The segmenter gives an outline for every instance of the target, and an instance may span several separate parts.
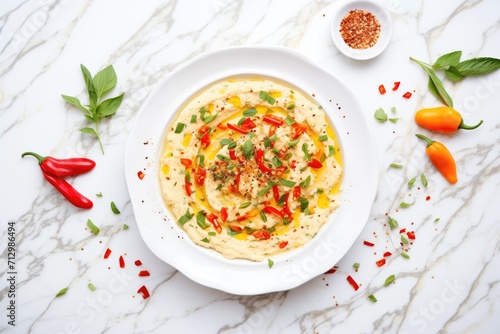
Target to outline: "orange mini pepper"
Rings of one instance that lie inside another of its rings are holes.
[[[451,134],[457,132],[458,129],[473,130],[480,126],[484,122],[481,120],[478,124],[471,126],[464,124],[463,120],[459,112],[452,108],[447,106],[441,106],[443,107],[427,108],[419,110],[415,115],[415,120],[418,125],[424,128],[434,132]]]
[[[457,181],[456,163],[452,155],[448,149],[441,143],[433,140],[421,134],[416,134],[417,137],[426,141],[427,142],[426,153],[433,164],[436,168],[444,177],[450,184],[455,184]]]

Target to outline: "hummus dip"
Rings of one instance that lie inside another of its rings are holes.
[[[216,251],[229,259],[246,259],[254,261],[261,261],[271,256],[303,246],[317,234],[322,225],[328,221],[328,215],[338,207],[337,198],[342,171],[339,148],[332,128],[321,106],[291,87],[266,79],[235,79],[216,83],[196,96],[185,105],[167,130],[161,160],[160,177],[162,193],[165,203],[179,224],[196,244]]]

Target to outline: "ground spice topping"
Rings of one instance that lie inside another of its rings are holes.
[[[343,18],[340,24],[340,32],[343,39],[348,46],[355,49],[366,49],[374,46],[377,42],[380,36],[381,27],[377,18],[370,12],[363,10],[356,9],[348,12]]]

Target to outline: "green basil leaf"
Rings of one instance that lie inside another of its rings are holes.
[[[462,51],[455,51],[450,53],[440,56],[432,66],[435,69],[442,69],[446,68],[450,66],[454,66],[458,64],[462,55]]]
[[[182,226],[190,220],[191,220],[193,216],[194,215],[189,212],[189,209],[187,209],[186,213],[178,219],[177,223]]]
[[[292,147],[299,143],[300,139],[296,139],[294,140],[293,140],[289,142],[288,141],[288,146],[291,147]]]
[[[388,217],[388,223],[391,230],[392,230],[397,227],[399,226],[398,221],[395,219],[389,216]]]
[[[451,98],[445,89],[442,82],[435,73],[432,68],[428,67],[428,65],[418,60],[411,57],[410,59],[418,64],[425,71],[426,71],[429,77],[429,89],[438,99],[449,107],[453,107],[453,102]]]
[[[304,212],[307,208],[308,210],[309,202],[305,197],[299,197],[298,202],[299,200],[300,206],[301,213],[302,212]]]
[[[98,115],[105,117],[115,114],[122,101],[124,94],[124,93],[121,94],[115,97],[105,100],[99,104],[96,111]]]
[[[90,110],[89,110],[82,105],[78,98],[70,96],[65,95],[61,95],[64,100],[72,105],[77,107],[87,114],[91,114]]]
[[[81,128],[80,131],[84,133],[93,135],[97,136],[97,132],[92,128],[88,127],[83,127],[85,128]]]
[[[243,116],[247,117],[251,117],[256,115],[257,113],[257,112],[256,108],[253,107],[248,109],[243,112]]]
[[[295,187],[296,182],[294,181],[292,181],[284,179],[280,179],[279,182],[283,185],[289,188],[293,187],[294,185]]]
[[[210,225],[206,224],[205,219],[206,218],[204,212],[200,210],[200,212],[199,210],[196,216],[196,219],[197,223],[200,228],[205,229],[209,227],[209,226]]]
[[[299,183],[300,187],[304,189],[308,187],[310,183],[311,179],[311,175],[309,175],[305,180]]]
[[[388,117],[386,113],[382,108],[380,108],[376,110],[374,114],[375,119],[376,119],[381,122],[386,122],[388,118]]]
[[[252,156],[253,145],[251,141],[252,140],[246,140],[242,146],[242,150],[243,154],[247,160],[250,160]]]
[[[109,65],[100,71],[94,76],[93,80],[93,84],[97,97],[98,102],[102,96],[103,96],[117,85],[117,78],[116,74],[112,65]]]
[[[179,122],[179,124],[178,122],[174,131],[174,133],[178,134],[182,132],[186,126],[186,124]]]
[[[423,174],[421,174],[421,181],[424,187],[427,187],[428,186],[428,182],[426,176]]]
[[[97,95],[94,87],[93,82],[92,76],[88,69],[82,64],[80,66],[84,79],[89,97],[89,102],[92,107],[95,108],[97,104]]]
[[[478,58],[474,58],[467,60],[463,61],[456,65],[456,69],[464,76],[482,75],[490,73],[500,68],[500,59],[488,57],[482,57]]]
[[[455,66],[450,66],[449,68],[444,70],[444,71],[446,78],[453,82],[457,82],[463,79],[464,77],[460,72]]]

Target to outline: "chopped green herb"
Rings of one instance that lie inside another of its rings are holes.
[[[267,148],[271,147],[271,142],[270,138],[266,136],[264,139],[264,147]]]
[[[377,302],[377,301],[376,297],[372,294],[373,295],[369,295],[368,298],[369,300],[373,302]]]
[[[392,230],[397,227],[399,226],[399,225],[396,219],[393,218],[389,216],[388,219],[388,223],[391,230]]]
[[[272,141],[276,141],[278,138],[276,133],[274,134],[270,137],[268,138]]]
[[[276,230],[277,229],[273,226],[268,228],[267,227],[266,231],[271,234],[275,232]]]
[[[319,194],[325,193],[324,192],[324,190],[319,188],[318,188],[316,192]]]
[[[239,209],[241,209],[249,207],[252,203],[253,202],[250,201],[242,203],[239,207]]]
[[[216,157],[220,160],[229,162],[230,160],[230,158],[226,156],[219,154],[217,154]]]
[[[94,235],[98,235],[99,231],[100,231],[98,227],[94,225],[92,221],[89,218],[87,221],[87,225],[88,227]]]
[[[416,177],[413,178],[408,181],[408,188],[410,188],[410,190],[413,186],[416,180]]]
[[[353,266],[353,268],[357,270],[358,269],[359,269],[360,264],[358,263],[354,263]]]
[[[213,231],[209,231],[208,234],[210,236],[215,236],[216,234],[217,233]]]
[[[114,214],[120,214],[120,210],[116,207],[116,204],[112,201],[110,204],[111,209]]]
[[[391,162],[390,167],[398,169],[402,169],[403,167],[402,165],[394,163],[392,163]]]
[[[402,208],[406,208],[411,206],[412,205],[414,204],[412,203],[407,203],[403,201],[403,202],[400,203],[400,207]]]
[[[288,146],[291,147],[292,147],[299,143],[300,141],[300,139],[296,139],[291,141],[289,143],[288,141]]]
[[[197,119],[197,115],[195,114],[194,113],[191,117],[190,123],[191,122],[192,123],[196,123]]]
[[[287,106],[287,110],[290,110],[295,108],[295,104],[291,104]]]
[[[392,113],[396,113],[396,111],[397,111],[395,106],[391,107],[391,109]]]
[[[259,97],[267,102],[271,105],[274,105],[275,103],[275,98],[270,95],[266,92],[261,90],[259,93]]]
[[[96,288],[92,283],[88,283],[88,287],[91,291],[95,291],[96,289]]]
[[[176,133],[180,133],[185,130],[184,129],[186,126],[186,124],[182,123],[177,123],[177,127],[176,125],[175,130],[174,132]]]
[[[241,117],[237,123],[238,126],[240,126],[246,121],[247,117],[242,117],[242,119]]]
[[[284,179],[280,179],[279,182],[283,185],[290,188],[294,186],[295,186],[296,182],[294,181],[292,181]]]
[[[205,229],[209,227],[208,223],[207,225],[205,219],[205,215],[203,211],[201,210],[197,212],[196,219],[197,223],[200,228]]]
[[[292,118],[289,116],[288,115],[285,119],[285,123],[289,126],[290,126],[295,123],[297,122]]]
[[[250,160],[252,156],[253,145],[251,141],[252,140],[246,140],[242,146],[242,150],[243,154],[246,158],[248,160]]]
[[[381,108],[380,108],[376,110],[374,114],[375,119],[376,119],[380,122],[386,122],[388,119],[388,117],[385,111]]]
[[[129,228],[130,227],[126,224],[123,224],[123,228],[122,226],[123,230],[128,230]]]
[[[186,213],[178,219],[177,223],[182,226],[190,220],[191,220],[193,216],[194,215],[189,212],[189,209],[187,209]]]
[[[68,292],[68,287],[61,289],[56,295],[55,297],[59,297],[65,294],[66,294],[67,290]]]
[[[396,123],[399,119],[400,118],[389,118],[388,120],[392,123]]]
[[[205,156],[201,154],[199,155],[198,156],[199,159],[198,164],[200,167],[204,167]]]
[[[334,147],[333,145],[329,145],[328,148],[329,148],[329,152],[328,156],[330,157],[334,155]]]
[[[267,222],[267,217],[263,211],[260,211],[260,215],[262,220],[264,221],[262,222]]]
[[[218,113],[205,117],[205,115],[207,111],[206,107],[202,107],[199,111],[200,115],[200,117],[205,124],[207,124],[214,120],[218,115]]]
[[[283,165],[283,164],[279,159],[277,156],[274,156],[272,159],[273,165],[277,168]]]
[[[409,242],[407,238],[405,237],[403,236],[405,235],[401,235],[401,239],[400,237],[402,243],[404,244],[408,244]]]
[[[302,148],[303,153],[304,151],[304,159],[307,161],[311,161],[312,158],[311,157],[308,151],[308,145],[307,143],[303,143]]]
[[[437,218],[433,221],[436,223],[440,221],[440,218]]]
[[[206,237],[200,240],[203,242],[208,243],[211,241]]]
[[[303,197],[299,197],[298,202],[299,200],[300,206],[301,213],[302,212],[304,212],[307,208],[308,210],[309,202],[307,199],[308,198]]]
[[[326,135],[322,135],[318,137],[319,142],[320,141],[324,141],[328,140],[328,136],[325,134]]]
[[[303,181],[299,183],[300,187],[304,189],[308,187],[310,183],[311,179],[311,175],[307,175],[309,176]]]
[[[407,259],[411,258],[410,257],[406,252],[402,252],[401,255],[403,257]]]
[[[392,275],[388,276],[384,283],[384,286],[387,286],[392,283],[395,279],[395,275]]]
[[[326,160],[326,156],[323,152],[320,157],[319,161],[322,163]]]
[[[100,192],[94,195],[97,197],[103,197],[103,196],[102,192]]]
[[[272,260],[268,258],[268,264],[269,268],[272,268],[274,264],[273,260]]]
[[[428,186],[428,182],[426,176],[423,174],[421,174],[421,181],[424,187],[427,187]]]
[[[256,108],[253,107],[248,109],[243,112],[243,116],[247,117],[251,117],[256,115],[257,113],[257,112]]]
[[[266,194],[275,184],[273,181],[272,183],[270,183],[265,187],[262,189],[257,193],[259,197],[260,197]]]

